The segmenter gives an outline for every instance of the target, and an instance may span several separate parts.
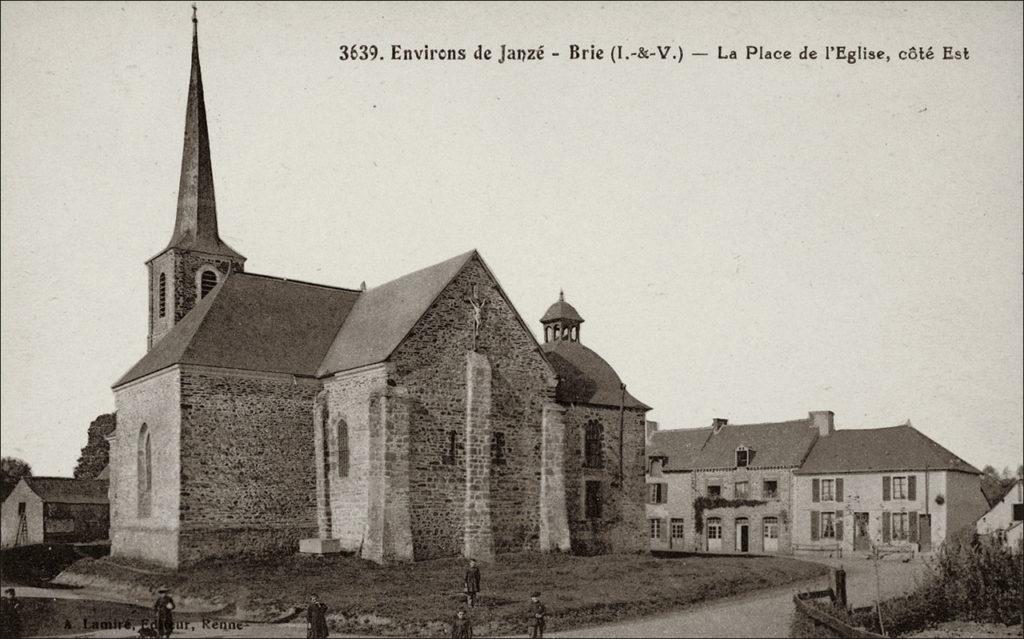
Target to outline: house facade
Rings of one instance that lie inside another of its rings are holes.
[[[979,519],[976,524],[976,532],[980,535],[1001,535],[1008,546],[1019,550],[1023,548],[1024,540],[1024,480],[1018,479],[1015,483],[992,508]]]
[[[716,553],[815,554],[839,555],[872,550],[930,552],[951,534],[972,524],[985,512],[986,504],[980,488],[979,471],[909,425],[863,430],[836,430],[832,411],[813,411],[806,420],[734,426],[719,418],[710,428],[654,432],[650,435],[647,513],[650,549]]]
[[[0,506],[0,544],[4,547],[44,543],[69,543],[107,540],[109,524],[108,485],[107,481],[56,477],[23,477]]]

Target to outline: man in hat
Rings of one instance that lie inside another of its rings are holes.
[[[469,567],[466,572],[464,579],[464,592],[466,597],[467,605],[471,608],[475,606],[477,595],[480,590],[480,572],[476,560],[471,558],[469,561]]]
[[[169,594],[170,590],[166,587],[160,587],[158,590],[159,596],[154,605],[157,616],[157,632],[159,637],[168,638],[171,636],[173,629],[173,611],[175,607],[174,601]]]
[[[546,612],[546,608],[540,601],[540,592],[536,591],[531,594],[530,617],[529,627],[531,639],[542,639],[545,625]]]
[[[326,620],[326,605],[321,602],[316,594],[313,594],[307,612],[307,639],[326,639],[328,636],[328,628]]]
[[[457,619],[452,623],[451,639],[473,639],[473,634],[471,622],[466,615],[466,610],[460,609],[457,613]]]
[[[21,636],[22,630],[21,626],[20,613],[21,603],[16,599],[14,588],[7,588],[0,603],[0,636],[16,638]]]

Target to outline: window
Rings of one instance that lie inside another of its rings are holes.
[[[497,432],[492,434],[491,449],[491,456],[493,464],[506,464],[505,451],[505,438],[504,433]]]
[[[18,514],[19,516],[23,516],[26,514],[26,510],[27,502],[19,502],[18,505]]]
[[[762,495],[765,500],[778,498],[778,480],[765,480],[763,483]]]
[[[339,420],[336,428],[337,446],[337,457],[336,468],[338,477],[347,477],[349,473],[350,454],[349,447],[349,437],[347,423],[343,420]]]
[[[892,499],[907,499],[907,478],[903,476],[892,477]]]
[[[649,530],[651,539],[660,539],[661,535],[661,519],[649,519]]]
[[[716,517],[707,519],[707,537],[709,540],[714,539],[722,539],[722,528],[721,519]]]
[[[458,432],[453,430],[448,432],[447,450],[445,452],[442,456],[443,463],[450,465],[455,463],[457,444],[457,440]]]
[[[152,459],[151,440],[147,425],[143,424],[139,432],[137,452],[137,471],[138,517],[142,518],[150,516],[151,505],[152,473]]]
[[[602,465],[602,442],[603,436],[601,423],[595,421],[589,421],[585,427],[585,435],[584,466],[591,468],[600,468]]]
[[[158,290],[158,311],[159,317],[165,317],[166,313],[166,275],[162,272],[159,277]]]
[[[835,497],[835,480],[831,479],[822,479],[820,483],[821,490],[820,497],[821,501],[834,501]]]
[[[203,298],[217,285],[218,277],[215,271],[208,269],[202,272],[200,280],[200,299]]]
[[[647,485],[648,487],[648,503],[654,504],[665,503],[667,500],[667,484],[663,483],[651,483]]]
[[[721,496],[721,486],[716,484],[707,486],[707,496],[712,497],[717,497]]]
[[[823,539],[833,539],[836,537],[835,526],[835,512],[823,512],[819,514],[821,519],[820,528],[821,532],[819,536]]]
[[[742,446],[736,449],[736,467],[746,467],[749,462],[749,449]]]
[[[891,518],[891,539],[895,541],[898,540],[905,540],[909,539],[909,514],[905,512],[892,513]]]
[[[585,517],[588,519],[599,519],[601,516],[601,481],[586,481],[585,486]]]
[[[745,499],[749,497],[749,481],[743,481],[741,482],[736,482],[734,487],[735,495],[735,499]]]
[[[763,535],[765,539],[778,539],[779,531],[779,527],[778,518],[774,517],[765,517],[763,520],[763,529],[764,527]]]
[[[685,530],[684,519],[672,518],[670,525],[670,530],[671,538],[681,540],[684,538]]]

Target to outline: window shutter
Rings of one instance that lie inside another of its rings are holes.
[[[820,480],[816,478],[812,480],[812,502],[820,502]]]
[[[909,500],[916,500],[916,475],[910,475],[907,479],[907,496]]]
[[[891,514],[888,512],[882,512],[882,541],[885,543],[889,543],[891,539]]]
[[[661,520],[659,527],[659,539],[663,540],[667,539],[668,535],[668,520]]]
[[[668,484],[662,482],[660,492],[660,499],[661,503],[667,503],[667,494]]]
[[[844,482],[843,478],[837,478],[835,481],[836,498],[835,496],[836,501],[841,502],[844,500]]]
[[[911,511],[908,516],[909,520],[909,540],[912,542],[918,542],[918,513],[915,511]]]
[[[818,511],[810,511],[811,523],[810,529],[811,531],[811,540],[815,541],[819,539],[819,515]]]
[[[891,477],[887,476],[882,476],[882,497],[883,501],[889,501],[891,498]]]
[[[835,537],[837,541],[843,540],[843,511],[835,511]],[[843,480],[837,480],[840,482]]]

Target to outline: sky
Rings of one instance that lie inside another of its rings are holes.
[[[834,410],[838,429],[911,424],[971,463],[1016,468],[1022,458],[1022,198],[1022,4],[901,4],[304,4],[200,2],[198,10],[200,47],[221,237],[248,258],[245,270],[340,286],[376,285],[476,247],[539,338],[539,319],[561,290],[584,318],[581,340],[609,361],[662,428],[706,426],[717,416],[739,424],[801,418],[812,410]],[[145,353],[147,325],[146,261],[166,245],[173,229],[189,71],[191,26],[188,3],[2,3],[2,94],[0,187],[2,347],[0,422],[3,454],[24,458],[38,474],[71,474],[92,418],[115,409],[110,385]],[[341,61],[340,45],[375,44],[386,57],[394,44],[407,48],[546,47],[543,61]],[[747,45],[793,50],[839,45],[885,50],[893,61],[744,60]],[[683,61],[570,60],[569,46],[683,46]],[[912,46],[968,48],[969,60],[898,61],[898,52]],[[718,47],[739,50],[739,60],[718,60]]]

